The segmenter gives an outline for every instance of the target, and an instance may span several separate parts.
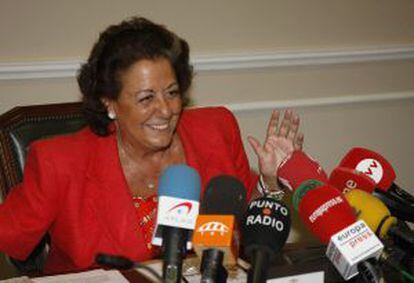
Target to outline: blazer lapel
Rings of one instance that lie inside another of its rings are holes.
[[[200,137],[205,137],[206,135],[198,131],[205,131],[206,129],[201,128],[199,123],[194,123],[189,115],[187,115],[187,111],[184,111],[182,116],[177,130],[182,144],[184,149],[186,161],[187,164],[197,170],[200,175],[202,182],[202,186],[201,191],[203,192],[209,179],[208,179],[212,174],[211,170],[215,170],[215,166],[210,165],[210,160],[214,153],[214,148],[206,145],[206,140],[200,140]]]
[[[137,258],[137,254],[133,251],[143,250],[144,241],[143,236],[138,233],[139,227],[135,211],[125,178],[119,159],[116,138],[114,134],[108,137],[99,137],[94,151],[94,155],[89,165],[87,175],[88,181],[87,193],[89,200],[97,215],[99,220],[114,244],[116,249],[132,258]],[[137,247],[135,250],[129,247]]]

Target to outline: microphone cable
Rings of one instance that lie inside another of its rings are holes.
[[[406,270],[393,260],[392,260],[391,256],[387,253],[386,252],[382,253],[380,258],[379,261],[384,265],[386,264],[395,270],[403,276],[407,281],[408,282],[414,283],[414,276],[413,274]]]
[[[95,262],[101,265],[117,269],[124,270],[133,269],[131,268],[141,269],[145,270],[155,277],[159,282],[164,283],[165,283],[164,279],[153,269],[143,264],[136,262],[134,262],[129,259],[125,257],[105,254],[100,253],[98,254],[97,254],[95,258]]]

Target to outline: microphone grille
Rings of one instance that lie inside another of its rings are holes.
[[[284,204],[271,198],[263,197],[253,201],[250,203],[245,216],[242,227],[243,243],[245,247],[245,252],[247,256],[250,256],[253,251],[257,249],[263,249],[267,250],[272,254],[274,254],[280,250],[284,245],[289,235],[291,222],[289,210]]]
[[[246,190],[242,182],[233,176],[225,175],[221,175],[211,179],[207,184],[200,207],[200,214],[234,215],[239,225],[246,208]]]
[[[160,196],[166,196],[186,199],[191,200],[198,201],[200,197],[201,186],[201,182],[200,177],[197,171],[191,167],[184,164],[179,164],[177,165],[172,165],[166,168],[162,173],[160,177],[159,183],[158,194]]]

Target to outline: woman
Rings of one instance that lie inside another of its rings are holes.
[[[83,98],[84,109],[89,126],[75,134],[36,142],[31,145],[26,164],[23,182],[11,192],[4,204],[0,205],[0,250],[18,259],[24,259],[47,231],[51,236],[51,246],[45,270],[49,272],[71,271],[91,267],[97,252],[122,255],[137,261],[143,261],[157,256],[159,250],[150,245],[157,203],[157,181],[161,172],[170,164],[185,163],[195,168],[201,175],[203,186],[213,177],[222,174],[232,175],[240,179],[247,188],[249,197],[260,194],[256,190],[259,178],[250,171],[247,158],[243,148],[237,123],[231,112],[221,107],[183,110],[192,78],[192,69],[189,63],[189,47],[185,41],[163,27],[142,18],[134,18],[109,28],[101,34],[87,61],[81,68],[78,79]],[[302,146],[303,135],[298,134],[299,118],[287,110],[278,130],[279,113],[275,110],[270,120],[266,139],[263,146],[253,136],[248,139],[258,157],[261,176],[261,189],[266,191],[277,190],[276,169],[283,158],[293,150]]]

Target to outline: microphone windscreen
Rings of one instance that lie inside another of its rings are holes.
[[[199,201],[201,188],[201,182],[200,177],[197,171],[191,167],[183,164],[179,164],[177,165],[172,165],[166,168],[162,173],[159,180],[158,196],[164,196],[185,199]]]
[[[299,215],[305,225],[321,242],[327,244],[330,240],[331,236],[357,221],[357,219],[352,208],[341,193],[340,191],[328,185],[325,185],[309,191],[303,196],[298,208]]]
[[[351,168],[343,167],[336,167],[331,173],[329,179],[329,184],[340,190],[343,194],[353,189],[357,188],[365,191],[371,194],[375,190],[376,184],[372,179],[365,174],[361,172]]]
[[[292,204],[295,210],[298,211],[299,203],[300,203],[302,198],[307,192],[316,188],[324,185],[324,183],[320,182],[322,181],[311,179],[302,183],[294,192],[292,196]]]
[[[375,182],[377,187],[385,191],[389,189],[396,177],[395,172],[390,163],[383,157],[379,154],[373,151],[363,148],[356,147],[351,149],[345,156],[341,161],[339,166],[351,168],[359,171],[365,174],[369,177]]]
[[[288,237],[290,230],[291,222],[289,210],[284,204],[271,198],[263,197],[255,200],[249,204],[243,221],[242,230],[242,241],[245,248],[245,252],[248,257],[252,257],[252,252],[257,249],[265,249],[272,255],[276,254],[284,245]]]
[[[387,234],[390,227],[396,224],[397,220],[395,217],[392,217],[390,212],[384,203],[380,200],[374,196],[362,190],[355,189],[346,193],[345,197],[350,204],[354,209],[359,219],[364,221],[370,228],[373,231],[381,238],[384,238]]]
[[[246,189],[241,181],[232,176],[226,175],[221,175],[211,179],[207,185],[201,203],[200,210],[200,214],[230,215],[234,215],[239,225],[246,208]]]
[[[327,184],[328,178],[322,167],[320,166],[318,162],[302,151],[295,151],[282,162],[278,169],[278,175],[279,181],[293,191],[297,189],[301,183],[307,180],[312,179],[318,180]]]

